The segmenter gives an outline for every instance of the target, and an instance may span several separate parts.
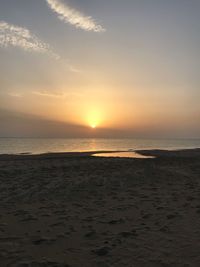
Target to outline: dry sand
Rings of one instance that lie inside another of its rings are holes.
[[[46,266],[55,267],[65,266],[76,267],[149,267],[200,266],[200,149],[175,152],[163,151],[140,151],[144,155],[157,156],[152,159],[135,159],[90,157],[91,153],[64,153],[33,156],[29,155],[14,156],[4,155],[0,156],[0,266],[35,267],[42,267]]]

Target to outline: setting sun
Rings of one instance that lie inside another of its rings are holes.
[[[102,124],[102,115],[104,115],[100,112],[99,108],[98,110],[94,108],[91,108],[88,112],[86,117],[87,123],[92,129],[94,129],[101,124]]]
[[[198,198],[200,191],[200,88],[199,68],[200,64],[200,0],[123,0],[84,0],[32,0],[24,1],[0,0],[0,204],[0,266],[105,266],[140,266],[181,266],[200,267],[200,258],[199,225],[193,221],[200,219],[200,203]]]

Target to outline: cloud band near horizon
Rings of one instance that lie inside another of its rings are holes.
[[[54,12],[58,14],[59,19],[65,22],[75,26],[77,28],[84,29],[82,30],[89,31],[100,32],[104,32],[105,30],[102,26],[96,23],[94,19],[90,16],[87,16],[79,11],[71,7],[67,4],[65,3],[61,0],[46,0],[46,1],[49,6]]]

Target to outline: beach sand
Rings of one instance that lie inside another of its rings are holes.
[[[147,159],[91,157],[91,153],[64,153],[40,155],[0,155],[0,266],[35,267],[42,267],[46,266],[55,267],[65,266],[72,267],[173,267],[200,266],[200,149],[181,151],[140,151],[141,154],[156,157]]]

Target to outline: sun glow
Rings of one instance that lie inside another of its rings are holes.
[[[101,116],[100,112],[96,110],[91,110],[93,111],[89,112],[89,115],[88,113],[87,119],[89,126],[93,129],[97,128],[97,127],[101,122]]]

